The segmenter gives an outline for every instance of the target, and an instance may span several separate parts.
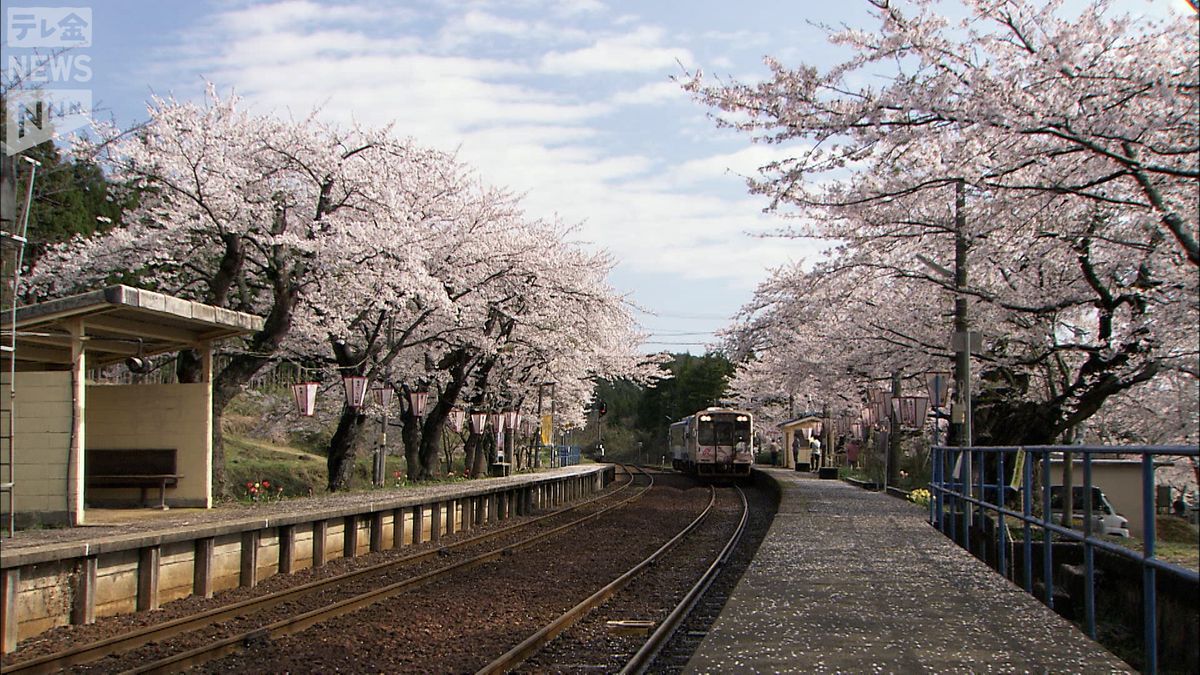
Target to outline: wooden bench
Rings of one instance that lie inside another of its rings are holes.
[[[176,449],[90,449],[85,451],[85,475],[87,488],[141,488],[140,503],[145,507],[147,489],[155,487],[159,489],[159,509],[168,509],[165,500],[165,490],[168,486],[175,487],[182,476],[177,473]]]

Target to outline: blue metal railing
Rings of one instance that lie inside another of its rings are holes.
[[[578,465],[581,460],[581,447],[577,445],[558,445],[553,447],[554,466],[565,466]]]
[[[1193,584],[1200,583],[1199,573],[1156,558],[1156,541],[1154,463],[1156,457],[1200,457],[1198,446],[1069,446],[975,447],[969,448],[934,446],[932,452],[930,523],[970,552],[971,548],[971,526],[973,520],[978,532],[985,532],[984,521],[994,514],[997,546],[996,563],[1000,572],[1011,579],[1017,575],[1009,572],[1007,518],[1019,521],[1022,532],[1022,582],[1027,592],[1034,593],[1033,572],[1033,528],[1041,528],[1043,602],[1054,608],[1053,551],[1054,540],[1082,543],[1084,564],[1084,619],[1089,637],[1096,639],[1095,554],[1096,549],[1138,562],[1142,571],[1144,662],[1142,669],[1146,674],[1158,672],[1157,575],[1161,571]],[[1143,519],[1143,549],[1141,553],[1099,537],[1093,532],[1093,457],[1099,455],[1140,458]],[[1050,462],[1062,453],[1083,457],[1083,532],[1055,522],[1051,499],[1053,473]],[[1037,515],[1034,508],[1034,461],[1041,465],[1041,511]],[[969,452],[975,476],[963,476],[964,456]],[[1021,510],[1011,509],[1005,497],[1020,493]],[[1006,472],[1006,466],[1012,467],[1013,477]]]

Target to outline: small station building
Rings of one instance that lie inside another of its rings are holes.
[[[0,499],[6,527],[14,519],[17,526],[86,524],[88,506],[136,505],[149,501],[158,506],[212,507],[212,351],[214,342],[260,330],[264,321],[260,317],[122,285],[17,308],[14,313],[4,312],[0,326],[5,334],[0,399],[0,435],[6,443],[0,449],[4,489]],[[101,384],[88,381],[89,371],[131,359],[142,359],[187,349],[198,350],[202,363],[201,382],[181,384]],[[9,340],[16,330],[15,347]]]
[[[807,413],[778,425],[784,440],[784,444],[780,451],[785,456],[782,466],[805,471],[812,469],[813,455],[809,440],[814,437],[820,440],[823,421],[818,413]]]

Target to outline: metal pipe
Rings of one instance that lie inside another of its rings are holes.
[[[1007,560],[1007,529],[1003,508],[997,508],[997,525],[999,532],[998,564],[1002,575],[1009,579]],[[1003,507],[1005,503],[1005,490],[1006,484],[1004,480],[1004,453],[997,453],[996,497],[999,507]]]
[[[1047,606],[1053,608],[1053,546],[1052,531],[1048,528],[1043,528],[1043,567],[1044,601]],[[1051,520],[1051,474],[1050,451],[1046,450],[1041,453],[1043,469],[1043,520]]]
[[[1084,525],[1085,589],[1085,610],[1086,628],[1090,637],[1094,640],[1097,638],[1095,611],[1094,554],[1094,546],[1092,542],[1093,506],[1092,459],[1090,455],[1084,455]]]
[[[1032,510],[1032,465],[1027,452],[1026,460],[1023,464],[1023,475],[1022,479],[1023,491],[1023,550],[1024,586],[1026,591],[1033,595],[1032,528],[1031,524]]]
[[[1156,570],[1146,562],[1155,558],[1156,532],[1154,493],[1154,472],[1152,455],[1144,454],[1142,460],[1143,506],[1143,578],[1144,646],[1145,654],[1142,672],[1152,675],[1157,673],[1157,625]]]

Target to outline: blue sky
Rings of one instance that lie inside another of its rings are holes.
[[[145,100],[152,94],[198,99],[210,80],[224,93],[234,91],[257,111],[300,117],[317,107],[332,121],[395,125],[396,133],[453,152],[476,167],[483,180],[522,192],[529,215],[578,223],[577,239],[610,250],[620,261],[610,281],[651,314],[640,316],[645,329],[653,334],[645,349],[700,352],[773,267],[794,259],[814,259],[823,246],[810,242],[754,237],[779,227],[781,221],[761,213],[766,200],[747,195],[742,177],[787,149],[750,145],[745,137],[716,129],[702,107],[689,100],[669,78],[691,68],[748,81],[765,76],[762,57],[769,54],[792,66],[804,62],[827,65],[836,56],[813,23],[864,25],[866,2],[766,1],[481,0],[208,1],[99,0],[65,3],[42,0],[5,6],[75,6],[92,8],[93,45],[75,52],[90,56],[92,75],[86,83],[97,106],[123,126],[145,119]],[[1161,13],[1185,0],[1127,1],[1126,5]]]

